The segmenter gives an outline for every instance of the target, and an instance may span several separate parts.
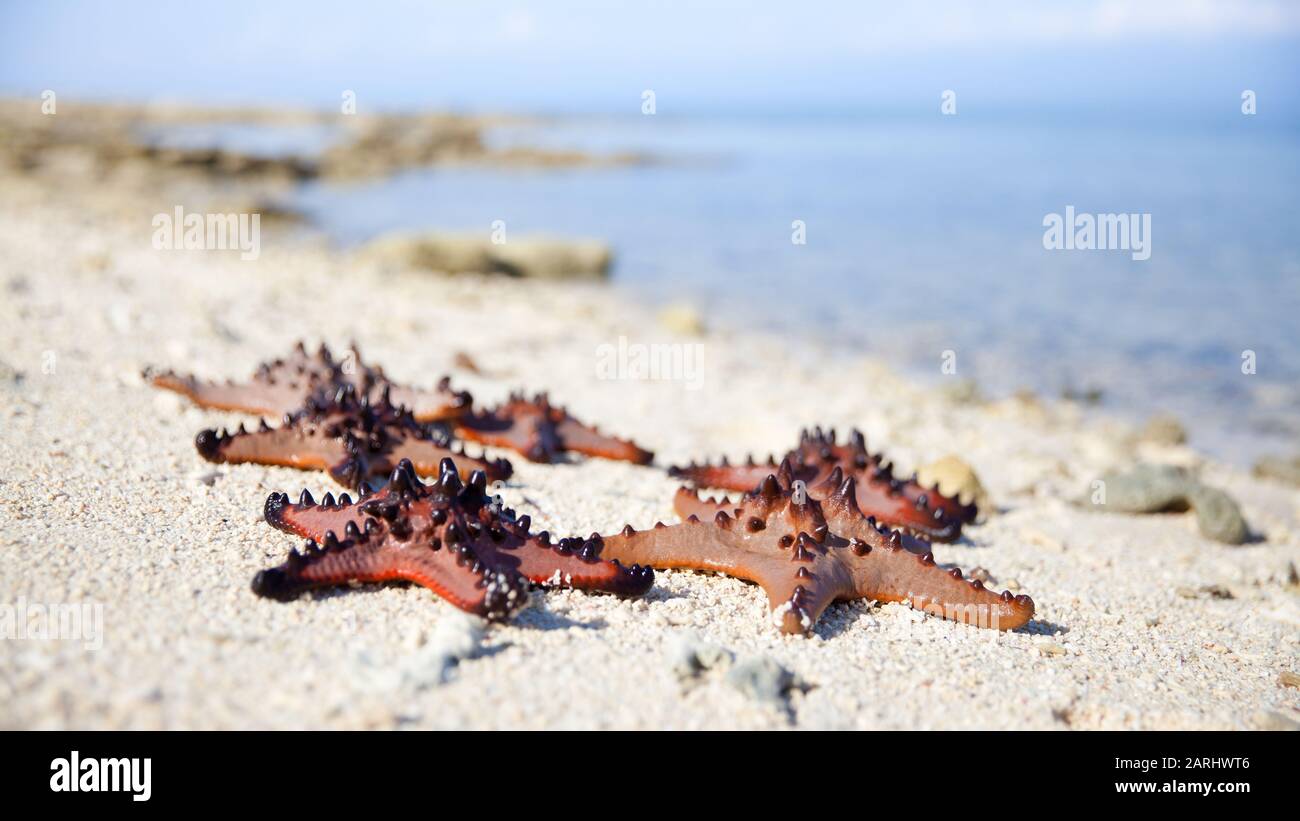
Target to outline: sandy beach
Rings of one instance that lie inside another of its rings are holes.
[[[1300,492],[1205,459],[1189,448],[1139,442],[1135,430],[1115,422],[1084,422],[1080,407],[1022,396],[982,402],[909,383],[878,361],[810,341],[722,330],[681,337],[611,287],[391,270],[332,250],[318,238],[267,233],[255,262],[232,251],[158,251],[151,246],[150,217],[178,201],[146,192],[60,189],[13,175],[0,188],[0,601],[102,605],[102,641],[15,639],[0,643],[0,726],[8,728],[1033,728],[1294,728],[1300,725],[1300,690],[1294,686],[1300,635]],[[198,409],[141,381],[141,368],[158,364],[211,377],[241,378],[300,339],[341,349],[350,341],[400,380],[429,386],[446,373],[483,403],[501,399],[513,388],[545,389],[583,418],[657,451],[651,468],[594,459],[549,467],[514,458],[516,475],[498,491],[508,503],[554,533],[578,534],[675,521],[668,465],[696,458],[782,452],[805,425],[858,426],[906,472],[952,453],[974,466],[996,509],[959,543],[934,547],[939,564],[986,569],[993,585],[1033,596],[1037,617],[1023,629],[1005,634],[944,622],[899,605],[833,604],[808,637],[783,636],[772,627],[762,590],[732,578],[661,570],[651,593],[635,601],[571,591],[540,591],[513,622],[489,627],[475,650],[452,667],[436,651],[464,617],[424,588],[394,585],[328,590],[284,604],[254,597],[249,581],[298,543],[262,521],[262,503],[272,491],[339,491],[326,476],[281,468],[208,464],[193,449],[196,431],[255,419]],[[1257,538],[1236,548],[1202,538],[1192,514],[1103,515],[1076,507],[1093,477],[1140,460],[1183,466],[1236,498]],[[620,340],[701,345],[703,368],[696,382],[600,378],[598,351]],[[765,658],[788,670],[796,684],[779,699],[763,699],[735,685],[724,665],[685,676],[678,670],[684,646],[726,648],[739,664]]]

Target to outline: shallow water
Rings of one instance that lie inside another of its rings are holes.
[[[845,338],[844,347],[872,352],[937,382],[944,350],[956,352],[957,377],[973,377],[993,395],[1026,386],[1049,394],[1099,387],[1105,407],[1135,418],[1166,409],[1183,417],[1197,446],[1241,464],[1264,452],[1293,450],[1300,436],[1300,366],[1296,330],[1300,301],[1300,131],[1243,118],[1198,124],[961,117],[950,118],[678,119],[584,120],[496,132],[494,141],[607,151],[643,150],[669,161],[647,166],[559,171],[430,170],[357,185],[310,184],[298,200],[339,243],[352,244],[393,229],[439,228],[487,231],[494,220],[505,220],[509,232],[573,234],[608,239],[618,252],[614,280],[655,300],[693,298],[729,322],[762,324]],[[1141,262],[1124,250],[1045,250],[1043,218],[1069,205],[1079,212],[1151,214],[1151,256]],[[806,224],[806,245],[791,243],[793,220]],[[1256,374],[1242,373],[1243,350],[1255,352]]]

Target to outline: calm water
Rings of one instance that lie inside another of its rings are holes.
[[[1052,394],[1068,389],[1101,388],[1106,408],[1137,419],[1160,409],[1179,414],[1190,427],[1195,444],[1236,462],[1300,448],[1300,130],[1243,116],[1217,123],[1143,122],[1141,118],[986,118],[889,117],[578,120],[493,134],[493,140],[605,151],[643,150],[672,161],[646,167],[560,171],[436,170],[350,186],[312,184],[298,200],[340,244],[352,244],[390,230],[433,227],[485,231],[500,218],[512,234],[543,232],[603,237],[617,249],[615,281],[654,300],[694,299],[729,323],[755,323],[844,338],[846,347],[875,353],[936,382],[943,350],[956,351],[959,376],[974,377],[991,394],[1027,387]],[[1137,262],[1125,251],[1046,251],[1042,245],[1044,215],[1069,206],[1080,212],[1138,212],[1152,215],[1151,258]],[[1259,373],[1242,375],[1242,351],[1254,350]],[[807,244],[791,244],[793,220],[805,221]]]

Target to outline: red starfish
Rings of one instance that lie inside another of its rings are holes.
[[[353,581],[409,580],[427,587],[463,610],[494,618],[504,618],[524,602],[525,581],[633,596],[643,594],[654,582],[651,568],[601,559],[599,545],[582,539],[563,539],[553,544],[547,531],[532,535],[528,516],[519,517],[486,494],[487,476],[476,470],[464,485],[452,459],[443,459],[437,481],[429,485],[421,483],[408,459],[400,462],[385,489],[354,502],[344,493],[337,502],[329,493],[319,506],[305,490],[296,505],[285,494],[273,494],[266,500],[265,519],[278,529],[310,538],[305,557],[292,552],[286,564],[259,573],[253,583],[254,593],[271,598],[291,599],[304,589]]]
[[[354,345],[345,359],[336,361],[323,343],[315,355],[308,355],[303,343],[299,342],[289,356],[264,363],[247,383],[237,384],[228,381],[224,384],[199,380],[192,376],[182,376],[170,371],[145,370],[143,377],[156,386],[181,393],[202,407],[239,411],[277,418],[301,408],[314,396],[332,394],[341,386],[350,385],[362,396],[377,400],[381,391],[388,387],[392,403],[409,408],[417,421],[424,422],[456,417],[470,408],[471,398],[467,392],[451,390],[449,379],[444,377],[433,391],[423,391],[391,384],[381,368],[364,365]]]
[[[249,432],[241,425],[235,432],[203,430],[194,441],[201,456],[211,462],[268,464],[327,471],[337,482],[354,489],[364,480],[389,475],[401,459],[409,459],[420,476],[437,475],[442,459],[454,458],[466,479],[473,470],[483,470],[490,481],[506,480],[513,471],[509,461],[471,458],[454,446],[449,430],[438,423],[418,423],[408,410],[392,405],[387,387],[373,404],[368,396],[358,399],[355,388],[348,383],[327,399],[315,396],[304,409],[286,416],[283,426],[271,429],[263,420],[259,431]]]
[[[1033,615],[1034,605],[1030,597],[987,591],[979,580],[964,581],[960,569],[945,570],[937,566],[928,545],[866,518],[858,506],[856,481],[852,476],[833,486],[827,482],[813,488],[786,476],[769,475],[737,504],[704,500],[687,488],[679,490],[675,506],[686,522],[670,527],[660,524],[640,533],[628,526],[619,535],[603,537],[605,556],[661,568],[683,568],[723,573],[759,584],[766,590],[776,625],[785,633],[807,633],[830,602],[862,598],[885,602],[905,602],[928,613],[969,624],[1006,630],[1024,625]],[[713,514],[702,522],[697,513]]]
[[[495,446],[510,448],[537,462],[555,462],[566,451],[648,465],[654,454],[631,442],[608,436],[572,417],[565,408],[551,405],[546,394],[539,394],[530,401],[521,394],[512,394],[506,403],[484,412],[472,412],[456,420],[456,432],[464,438]]]
[[[937,486],[927,489],[918,483],[915,474],[908,480],[897,479],[881,454],[870,454],[860,431],[853,430],[845,444],[837,444],[834,429],[824,432],[817,428],[812,431],[801,431],[799,445],[783,457],[782,466],[788,465],[792,478],[803,480],[810,486],[821,483],[837,468],[857,480],[857,503],[862,510],[893,526],[908,528],[936,541],[950,542],[960,537],[962,525],[974,521],[977,511],[975,504],[965,505],[940,493]],[[782,469],[770,456],[765,464],[757,464],[751,456],[744,465],[731,466],[725,458],[717,465],[703,464],[669,468],[669,474],[686,480],[697,486],[742,491],[751,489],[766,476]]]

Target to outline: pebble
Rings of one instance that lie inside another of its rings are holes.
[[[485,634],[485,625],[482,619],[463,612],[456,612],[440,619],[428,644],[430,648],[445,654],[458,661],[472,658],[477,652]]]
[[[1199,588],[1193,588],[1181,586],[1175,588],[1175,594],[1183,598],[1194,599],[1205,597],[1216,599],[1229,600],[1236,598],[1230,588],[1219,584],[1204,585]]]
[[[685,680],[695,678],[708,669],[729,666],[735,656],[728,649],[701,640],[696,634],[687,632],[679,636],[672,647],[673,669],[679,678]]]
[[[707,327],[701,313],[694,305],[684,302],[678,302],[666,306],[659,311],[657,318],[660,325],[675,333],[687,336],[700,336],[706,333]]]
[[[962,504],[968,504],[973,501],[979,507],[979,514],[982,519],[994,511],[989,496],[972,467],[961,459],[954,455],[948,455],[917,470],[918,481],[926,487],[932,487],[937,483],[942,494],[958,499]]]
[[[396,664],[384,665],[364,652],[358,656],[358,664],[363,674],[363,681],[370,690],[386,691],[405,689],[423,690],[441,685],[447,681],[451,672],[460,662],[475,657],[485,634],[484,621],[469,614],[456,612],[440,620],[428,642],[422,648],[406,655]]]
[[[1249,530],[1235,501],[1222,490],[1206,486],[1181,468],[1165,465],[1142,464],[1125,473],[1108,473],[1100,478],[1105,496],[1095,496],[1096,489],[1091,484],[1085,492],[1083,507],[1098,511],[1132,513],[1151,513],[1169,510],[1194,509],[1202,536],[1229,544],[1241,544],[1249,537]]]
[[[962,405],[974,405],[982,403],[984,399],[978,382],[970,378],[953,381],[945,382],[940,391],[941,395],[953,404]]]
[[[1282,671],[1279,675],[1279,685],[1292,688],[1300,688],[1300,674],[1290,671]]]
[[[1249,536],[1249,530],[1235,501],[1225,492],[1219,489],[1198,485],[1190,494],[1190,502],[1196,514],[1198,525],[1202,534],[1217,541],[1235,545],[1244,543]]]
[[[795,675],[768,656],[751,656],[738,661],[729,671],[726,677],[728,683],[746,695],[756,700],[784,707],[786,694],[793,689],[802,689],[802,685]]]
[[[1228,587],[1218,584],[1204,586],[1201,590],[1212,598],[1229,600],[1236,598]]]
[[[1155,444],[1172,446],[1184,444],[1187,440],[1187,433],[1185,428],[1177,418],[1169,414],[1158,414],[1148,420],[1140,435],[1141,440]]]

